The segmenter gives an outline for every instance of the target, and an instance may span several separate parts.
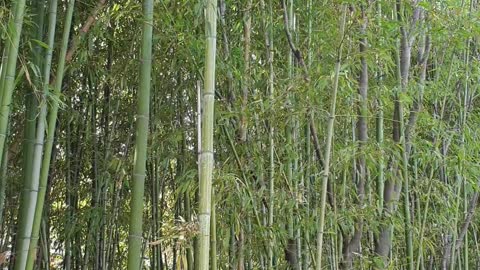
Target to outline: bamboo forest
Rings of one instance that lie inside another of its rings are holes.
[[[0,270],[144,270],[256,270],[290,269],[297,270],[377,269],[424,270],[480,270],[480,0],[0,0]]]

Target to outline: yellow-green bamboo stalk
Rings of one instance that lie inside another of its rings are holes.
[[[48,46],[44,60],[42,89],[40,103],[40,109],[37,122],[31,169],[30,176],[25,178],[24,188],[22,192],[22,196],[19,213],[19,232],[17,236],[15,263],[15,270],[22,270],[26,269],[27,261],[32,234],[34,220],[37,201],[41,166],[46,126],[45,125],[47,114],[47,98],[49,91],[49,82],[54,41],[56,27],[57,7],[57,0],[49,0],[50,7],[48,12],[49,17],[47,45]]]
[[[378,160],[377,171],[376,187],[378,199],[377,198],[378,206],[378,213],[381,215],[383,211],[384,193],[384,183],[385,179],[384,174],[384,153],[383,146],[384,140],[384,112],[383,105],[381,97],[381,92],[380,90],[376,97],[377,114],[376,117],[376,141],[378,145],[379,149],[379,155]],[[379,89],[381,90],[383,86],[383,77],[384,69],[383,65],[379,56],[377,56],[377,62],[379,65],[378,75],[379,79]],[[381,21],[382,13],[382,7],[381,2],[377,2],[377,16],[379,23],[379,27],[383,26],[382,25]],[[382,40],[380,44],[383,44]]]
[[[274,265],[274,249],[275,241],[272,229],[274,221],[274,198],[275,194],[274,190],[275,182],[274,180],[275,176],[275,154],[274,133],[275,131],[273,123],[273,119],[269,119],[269,132],[268,136],[269,144],[269,192],[268,223],[269,229],[268,258],[267,269],[272,270]],[[266,36],[267,60],[269,68],[268,85],[268,96],[270,104],[270,110],[274,112],[273,102],[274,104],[274,80],[273,57],[273,21],[272,0],[270,0],[268,6],[269,15],[268,18],[268,29],[265,34]]]
[[[199,155],[199,226],[200,228],[198,238],[198,259],[197,270],[209,270],[210,225],[211,201],[212,179],[214,160],[213,139],[214,117],[215,79],[216,40],[216,28],[217,0],[205,0],[205,6],[206,11],[205,30],[206,47],[205,62],[204,87],[202,95],[201,135],[201,149]]]
[[[0,94],[2,94],[0,112],[0,153],[3,153],[6,142],[6,138],[13,91],[14,91],[14,86],[19,46],[21,34],[22,33],[23,21],[25,10],[25,0],[18,0],[15,5],[14,12],[14,16],[9,20],[8,35],[10,37],[7,41],[7,58],[3,58],[8,62],[2,64],[2,69],[6,70],[0,81]]]
[[[34,220],[32,231],[32,238],[30,244],[26,270],[30,270],[33,269],[40,232],[41,223],[42,219],[47,186],[48,178],[53,147],[53,143],[55,134],[59,103],[58,99],[60,98],[61,88],[63,80],[65,67],[65,60],[70,33],[72,17],[74,8],[75,0],[69,0],[62,37],[62,41],[58,59],[58,63],[54,85],[53,93],[54,97],[51,101],[51,106],[47,120],[48,126],[47,134],[45,142],[44,151],[40,175],[37,201]]]
[[[0,224],[4,223],[3,222],[3,216],[5,203],[6,191],[7,178],[8,162],[8,150],[7,152],[5,148],[3,155],[2,163],[0,167],[1,172],[0,173]]]
[[[217,270],[217,246],[216,225],[216,216],[215,203],[215,199],[214,190],[212,190],[211,211],[211,224],[210,229],[211,237],[210,241],[211,245],[210,249],[211,265],[210,270]]]
[[[140,60],[140,84],[137,97],[136,134],[134,168],[132,178],[132,195],[130,205],[130,219],[128,249],[128,270],[137,270],[142,269],[141,260],[143,239],[142,234],[143,205],[144,201],[144,185],[146,174],[146,169],[147,149],[149,125],[149,111],[151,78],[152,54],[153,18],[153,0],[143,0],[143,25],[142,46]]]
[[[25,100],[25,120],[23,146],[23,182],[27,183],[30,181],[32,174],[34,146],[35,140],[36,120],[38,111],[37,106],[37,99],[34,92],[37,88],[41,88],[42,83],[41,74],[36,73],[34,73],[34,84],[26,89]],[[45,1],[38,1],[33,12],[35,15],[34,31],[36,31],[35,37],[39,40],[43,40],[44,31]],[[42,57],[44,54],[43,48],[37,43],[34,48],[33,53],[33,61],[39,72],[41,73],[42,67]],[[30,199],[28,196],[26,199]]]
[[[250,50],[251,44],[251,18],[252,0],[247,0],[244,16],[244,49],[243,54],[244,66],[242,80],[242,91],[241,110],[239,132],[239,139],[242,143],[247,141],[247,128],[248,124],[247,115],[247,109],[250,84],[250,74],[249,76],[250,68],[250,59],[251,55]]]
[[[336,105],[337,96],[342,56],[343,40],[345,33],[345,28],[347,9],[347,5],[342,5],[342,13],[340,23],[340,29],[339,33],[340,38],[337,58],[335,65],[335,70],[333,87],[331,96],[332,98],[327,127],[327,139],[324,160],[324,169],[322,173],[322,188],[320,202],[320,210],[317,228],[317,243],[316,266],[316,270],[322,270],[322,262],[323,240],[325,220],[326,202],[330,163],[332,143],[334,134],[334,128]]]

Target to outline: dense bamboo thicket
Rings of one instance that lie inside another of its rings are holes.
[[[480,217],[478,211],[480,184],[480,110],[477,106],[480,89],[480,2],[476,0],[255,0],[141,0],[0,0],[0,253],[0,268],[20,270],[159,269],[165,270],[380,269],[428,270],[480,269]]]

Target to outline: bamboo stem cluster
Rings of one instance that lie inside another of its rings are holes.
[[[236,2],[209,0],[189,2],[144,0],[142,9],[137,1],[94,0],[92,5],[79,5],[73,0],[16,0],[0,4],[0,48],[2,52],[0,74],[0,267],[18,270],[49,269],[81,270],[94,269],[229,269],[233,270],[272,269],[476,269],[479,264],[478,218],[479,130],[477,56],[480,48],[475,25],[479,1],[319,1],[269,0]]]

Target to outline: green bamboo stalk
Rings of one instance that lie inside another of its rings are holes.
[[[235,267],[235,257],[236,259],[235,252],[235,219],[233,215],[230,216],[229,233],[229,252],[228,250],[229,256],[229,265],[228,269],[231,270],[237,269]]]
[[[423,258],[423,249],[424,233],[427,220],[427,216],[429,212],[429,207],[431,196],[431,192],[433,184],[434,167],[432,166],[430,170],[429,178],[428,179],[429,183],[426,195],[427,196],[427,200],[425,204],[425,207],[423,211],[423,216],[422,218],[420,231],[419,250],[417,258],[416,269],[420,270],[420,265],[421,261]]]
[[[10,47],[11,43],[11,42],[6,41],[8,42],[3,43],[2,54],[2,60],[0,68],[1,72],[0,73],[0,89],[2,89],[2,91],[0,94],[0,104],[2,104],[3,96],[4,90],[3,92],[7,71],[7,67],[9,56],[9,51],[11,51]],[[18,3],[14,2],[12,4],[11,10],[14,12],[8,12],[9,18],[9,22],[13,19],[11,19],[14,13],[15,14],[16,14],[17,4]],[[37,25],[40,25],[42,21],[36,21]],[[44,14],[42,9],[38,10],[42,12],[38,12]],[[38,5],[36,6],[40,6],[42,5]],[[38,16],[37,19],[39,18]]]
[[[461,106],[460,113],[460,119],[458,120],[460,127],[461,136],[460,141],[460,148],[462,159],[459,160],[460,163],[457,169],[456,173],[457,177],[464,181],[465,176],[463,175],[464,171],[464,165],[465,161],[463,160],[466,156],[465,139],[466,141],[465,134],[467,120],[470,86],[469,88],[470,68],[470,48],[471,42],[469,37],[466,41],[466,48],[464,52],[464,56],[465,76],[463,94],[463,100],[460,101]],[[460,199],[460,191],[458,191],[457,196],[457,201],[456,212],[454,221],[455,225],[453,231],[454,229],[454,236],[450,243],[447,246],[446,250],[450,250],[451,257],[445,256],[444,262],[446,259],[447,265],[450,263],[450,269],[455,269],[455,264],[456,254],[457,246],[456,248],[457,237],[459,238],[463,236],[457,236],[457,230],[459,221],[458,221]],[[467,235],[466,232],[463,240],[468,241]],[[470,5],[470,12],[472,8]]]
[[[412,228],[409,197],[410,191],[409,187],[408,164],[407,144],[405,140],[405,136],[402,136],[401,143],[402,149],[400,150],[402,155],[402,170],[401,174],[403,181],[404,216],[405,228],[405,235],[407,248],[406,252],[407,257],[406,257],[408,268],[410,270],[414,270],[413,240],[413,232]],[[403,107],[404,106],[400,105],[399,114],[400,129],[404,134],[404,126]]]
[[[400,188],[401,186],[403,196],[404,210],[403,214],[404,220],[404,230],[406,242],[406,254],[405,258],[409,270],[414,270],[413,241],[413,233],[411,223],[411,218],[409,196],[410,191],[409,187],[407,142],[405,138],[404,109],[399,93],[395,93],[394,98],[393,140],[400,150],[401,159],[399,163],[400,167],[396,173],[401,177],[402,183],[395,183],[393,179],[389,179],[385,182],[384,197],[384,212],[393,212],[396,205],[396,200],[400,194]],[[411,54],[411,50],[414,39],[414,35],[408,32],[404,25],[402,11],[402,1],[397,0],[395,5],[396,9],[397,20],[401,23],[400,29],[401,37],[399,40],[399,48],[396,53],[397,67],[397,77],[401,93],[406,93],[410,74]],[[388,255],[392,246],[392,239],[393,227],[391,223],[382,227],[376,243],[375,252],[386,264]],[[414,13],[418,16],[419,9],[417,7]]]
[[[368,75],[368,68],[365,54],[367,49],[368,43],[366,35],[367,27],[367,20],[366,7],[361,4],[361,20],[360,33],[361,37],[359,41],[359,51],[361,55],[360,59],[361,65],[361,69],[359,79],[359,87],[358,91],[359,97],[357,124],[354,128],[353,134],[357,133],[358,137],[358,158],[354,160],[356,164],[354,168],[358,178],[357,191],[358,205],[355,207],[363,207],[365,196],[365,190],[367,179],[367,170],[365,147],[368,140],[368,90],[369,86]],[[360,243],[362,238],[364,222],[363,218],[361,217],[356,220],[353,237],[347,242],[343,252],[343,259],[342,264],[344,268],[349,269],[353,268],[353,252],[360,252]]]
[[[36,120],[38,112],[38,101],[35,94],[35,90],[38,88],[42,88],[42,64],[44,53],[44,49],[37,43],[34,48],[33,57],[34,63],[38,70],[38,73],[34,73],[34,87],[26,89],[25,100],[25,121],[23,149],[24,157],[23,171],[24,183],[28,182],[32,174],[36,124]],[[36,13],[35,24],[34,30],[37,31],[36,39],[40,41],[44,41],[44,27],[46,3],[42,0],[37,2],[35,13]]]
[[[295,147],[294,144],[294,128],[296,120],[293,113],[294,96],[290,91],[287,95],[287,109],[289,113],[288,119],[285,128],[287,162],[286,173],[287,182],[290,187],[294,186],[293,172],[294,168],[293,152]],[[288,237],[285,249],[286,259],[291,269],[297,269],[297,262],[298,260],[296,252],[296,244],[294,232],[294,210],[292,206],[288,210],[287,221]],[[283,0],[284,16],[285,28],[291,33],[295,33],[294,17],[295,15],[293,11],[293,0],[288,0],[287,7],[284,0]],[[294,73],[293,52],[290,49],[288,56],[288,78],[291,83],[293,79]],[[290,191],[295,192],[295,189]]]
[[[13,18],[9,19],[8,36],[10,37],[7,41],[7,55],[5,69],[5,75],[1,78],[0,85],[0,92],[2,96],[0,112],[0,153],[3,153],[6,142],[8,124],[14,86],[16,70],[20,39],[22,31],[24,14],[25,12],[25,0],[18,0],[15,5]]]
[[[6,56],[7,50],[6,48],[3,48],[3,51],[0,66],[0,89],[3,89],[2,83],[3,83],[6,72],[6,68],[5,68],[7,60],[7,54]],[[0,105],[2,102],[3,96],[4,95],[0,94]]]
[[[313,112],[311,111],[306,113],[306,119],[307,123],[305,127],[305,169],[304,178],[305,186],[304,184],[306,202],[305,203],[306,212],[307,220],[310,221],[311,217],[310,200],[312,199],[311,192],[311,167],[313,163],[311,149],[311,142],[309,138],[311,138],[311,132],[309,124],[309,119],[313,119]],[[312,0],[308,0],[307,3],[308,20],[307,37],[307,45],[308,49],[307,60],[307,66],[310,70],[312,63],[313,51],[312,43],[313,15],[312,17],[313,9]],[[310,269],[310,265],[311,259],[310,255],[311,253],[310,243],[311,229],[307,226],[304,231],[304,250],[302,260],[303,258],[303,270],[307,270]]]
[[[188,222],[192,221],[191,220],[191,209],[190,196],[187,190],[184,195],[185,210],[186,220]],[[188,270],[193,270],[194,268],[194,252],[192,247],[187,247],[186,251],[187,255],[187,260]]]
[[[41,230],[41,234],[42,252],[44,264],[43,269],[41,265],[40,267],[41,269],[50,270],[50,256],[49,243],[47,231],[48,231],[47,224],[46,220],[44,218],[42,221]]]
[[[411,221],[410,204],[410,190],[409,188],[408,157],[406,135],[405,131],[406,131],[404,119],[404,111],[403,104],[398,100],[398,122],[400,134],[402,134],[398,142],[401,147],[400,150],[402,156],[401,165],[401,174],[403,182],[404,222],[405,223],[404,230],[406,242],[406,261],[409,270],[414,270],[413,239],[413,233]],[[401,91],[406,94],[407,88],[410,69],[411,53],[411,44],[410,37],[402,27],[401,28],[402,36],[400,42],[400,60],[399,71],[401,75],[400,80]]]
[[[275,131],[273,123],[273,119],[270,119],[268,134],[269,148],[269,196],[268,221],[269,231],[268,235],[269,239],[268,248],[268,258],[267,269],[272,270],[274,266],[274,250],[275,240],[273,232],[274,218],[275,174],[275,153],[274,133]],[[273,57],[273,52],[274,48],[273,43],[273,21],[272,0],[270,0],[268,6],[268,29],[265,35],[266,35],[267,59],[269,68],[268,85],[268,97],[270,104],[270,110],[274,112],[273,102],[274,104],[274,80]]]
[[[7,51],[8,53],[8,44],[10,43],[7,43],[3,49],[2,52],[2,57],[0,65],[0,88],[3,89],[3,85],[2,85],[5,79],[4,79],[6,75],[6,64],[8,60]],[[0,95],[0,105],[3,97],[3,96],[4,95]]]
[[[461,149],[463,158],[466,158],[465,137],[465,133],[467,122],[467,117],[469,104],[470,94],[470,87],[469,83],[470,77],[470,51],[471,41],[469,37],[466,42],[467,46],[465,53],[465,72],[463,109],[461,127]],[[463,255],[465,259],[465,265],[460,265],[463,269],[468,270],[468,223],[467,223],[463,239],[461,239],[462,235],[459,235],[460,241],[465,241],[465,247]],[[465,223],[468,219],[468,202],[467,193],[466,189],[467,181],[463,181],[464,203]],[[454,253],[457,248],[457,240],[452,245],[452,261],[453,263]],[[474,8],[474,1],[470,1],[469,18]],[[465,170],[465,163],[462,159],[461,168],[461,173],[463,174]],[[478,197],[477,192],[473,195]],[[453,268],[453,264],[452,262],[452,270]],[[459,260],[461,257],[459,255]]]
[[[376,138],[380,153],[377,166],[378,174],[377,178],[377,182],[378,208],[379,214],[383,214],[382,213],[384,206],[383,204],[384,200],[384,185],[385,177],[384,170],[385,166],[384,161],[384,149],[383,151],[384,145],[384,118],[383,105],[381,99],[377,98],[377,106],[376,129]]]
[[[210,231],[211,237],[210,241],[211,245],[210,250],[211,265],[210,270],[216,270],[217,268],[217,237],[216,230],[217,232],[216,223],[216,216],[215,203],[215,199],[214,190],[212,190],[211,212],[211,224]]]
[[[214,166],[213,145],[214,109],[215,85],[215,67],[216,45],[216,28],[217,0],[205,0],[206,15],[205,28],[206,48],[205,63],[204,86],[202,98],[203,110],[201,122],[201,150],[199,154],[199,216],[198,214],[200,229],[198,239],[199,254],[198,259],[197,270],[209,270],[210,225],[211,199],[213,164]]]
[[[464,239],[463,240],[465,244],[464,247],[463,252],[462,256],[463,255],[464,262],[463,267],[464,270],[468,270],[469,268],[469,262],[468,235],[468,229],[465,233]],[[464,199],[464,219],[466,220],[468,217],[469,206],[468,205],[468,194],[466,190],[466,187],[468,182],[466,181],[464,181],[464,195],[463,193]],[[456,244],[454,248],[458,247],[457,246]]]
[[[450,257],[446,257],[447,259],[447,263],[443,269],[447,269],[447,265],[450,270],[454,270],[455,268],[456,251],[455,244],[458,238],[457,231],[460,212],[461,195],[462,183],[464,180],[460,173],[460,169],[457,165],[455,169],[457,181],[456,185],[457,187],[455,195],[456,199],[455,207],[453,232],[453,236],[451,241],[447,247],[450,250],[445,253],[450,253]]]
[[[384,206],[383,207],[384,198],[384,183],[385,179],[384,172],[385,165],[384,164],[384,144],[383,146],[384,138],[384,114],[383,105],[380,94],[377,94],[376,101],[377,108],[376,123],[376,139],[379,149],[380,153],[377,166],[378,174],[376,184],[378,200],[378,212],[381,216]],[[380,59],[378,57],[377,61],[380,66],[378,73],[379,81],[379,89],[381,90],[383,86],[383,80],[384,68]],[[377,16],[379,19],[379,25],[381,28],[382,7],[381,2],[377,2]]]
[[[59,105],[59,101],[64,74],[66,52],[67,52],[75,0],[69,0],[62,37],[62,41],[59,56],[53,92],[54,97],[51,101],[51,106],[47,121],[48,125],[47,136],[45,141],[44,152],[41,168],[35,214],[32,231],[32,238],[29,249],[29,257],[27,263],[27,270],[33,269],[34,262],[36,255],[36,251],[43,213],[45,199],[49,172],[54,140]]]
[[[321,270],[322,268],[323,235],[324,234],[325,216],[326,206],[327,188],[329,175],[332,143],[334,134],[334,128],[336,104],[341,64],[343,41],[345,33],[345,28],[347,9],[347,5],[342,5],[342,13],[340,23],[340,42],[335,67],[334,82],[331,96],[332,98],[327,127],[327,139],[324,160],[324,168],[322,174],[322,188],[320,202],[320,210],[317,228],[317,243],[316,266],[316,270]]]
[[[308,123],[305,127],[305,159],[304,184],[304,195],[306,199],[305,204],[306,219],[309,223],[311,219],[311,205],[310,200],[312,199],[311,192],[311,187],[310,183],[311,179],[311,167],[313,162],[311,152],[311,146],[309,138],[311,137],[311,132]],[[302,257],[303,263],[302,261],[303,270],[307,270],[310,269],[310,264],[311,260],[310,253],[311,253],[310,242],[311,230],[309,225],[304,228],[303,250]],[[312,113],[313,112],[309,112],[306,117],[310,118]]]
[[[45,125],[47,114],[47,98],[49,91],[49,83],[53,50],[56,26],[57,8],[57,0],[50,0],[48,32],[47,44],[48,46],[44,60],[42,90],[40,104],[40,111],[38,116],[32,161],[31,174],[25,180],[19,212],[19,231],[17,235],[15,270],[22,270],[26,269],[30,243],[32,239],[32,232],[37,201],[43,149],[45,134]],[[38,241],[38,234],[37,236],[35,241]]]
[[[147,151],[149,124],[149,112],[151,71],[152,65],[152,47],[153,25],[153,0],[143,0],[143,26],[142,47],[140,59],[141,68],[140,73],[140,86],[137,95],[136,140],[135,145],[135,157],[133,174],[132,179],[132,189],[130,207],[130,219],[128,249],[128,270],[137,270],[142,269],[141,263],[142,245],[143,240],[142,235],[143,204],[144,198],[144,184],[145,180]]]
[[[154,159],[147,165],[147,170],[149,170],[149,175],[151,178],[151,186],[150,190],[151,204],[151,224],[152,222],[151,231],[151,237],[150,241],[154,242],[158,240],[159,225],[158,212],[158,203],[157,199],[160,196],[157,194],[158,188],[158,179],[155,168],[156,166],[156,161],[153,157],[155,156],[152,152],[149,157]],[[156,251],[161,247],[158,245],[150,245],[150,257],[151,265],[152,269],[160,268],[160,265],[157,265],[158,260],[157,259],[158,252]],[[153,129],[152,132],[156,132]],[[155,100],[155,98],[152,99]],[[154,113],[151,114],[154,115]]]
[[[251,15],[252,4],[252,0],[247,0],[244,16],[244,27],[243,31],[244,35],[244,49],[243,53],[244,67],[242,79],[242,95],[241,112],[239,130],[239,139],[242,143],[247,141],[247,128],[248,124],[246,112],[248,103],[248,98],[250,83],[250,74],[249,76],[250,68],[250,61],[251,55],[250,51],[251,43],[251,26],[252,22]]]
[[[2,227],[3,221],[4,208],[5,204],[6,192],[7,179],[8,163],[8,150],[4,149],[1,167],[0,168],[1,169],[0,176],[0,227]]]
[[[25,121],[23,147],[22,151],[23,153],[23,182],[27,183],[31,177],[32,171],[34,146],[37,110],[37,100],[34,93],[35,89],[42,85],[41,75],[37,73],[34,73],[34,84],[32,88],[27,88],[25,96]],[[34,12],[36,15],[33,29],[36,33],[35,37],[39,40],[43,40],[44,29],[45,1],[38,1]],[[42,66],[42,60],[43,50],[37,42],[33,52],[33,61],[39,72],[41,74]],[[1,75],[5,76],[5,73]]]

